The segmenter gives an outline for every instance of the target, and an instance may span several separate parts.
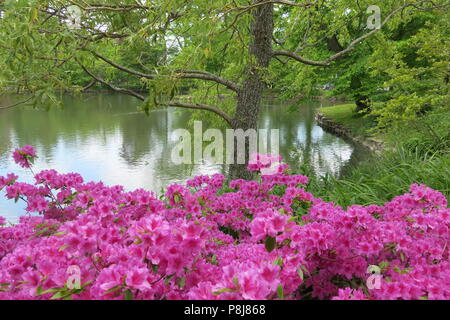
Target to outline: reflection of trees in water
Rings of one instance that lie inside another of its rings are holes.
[[[93,139],[105,141],[108,137],[108,134],[114,130],[117,120],[109,115],[116,106],[118,96],[112,95],[97,95],[93,96],[88,95],[80,97],[65,96],[64,101],[64,110],[54,109],[49,111],[35,110],[30,107],[20,107],[5,111],[0,118],[2,128],[7,128],[6,131],[11,132],[18,145],[31,144],[39,147],[41,157],[51,158],[54,147],[60,140],[69,144],[84,145]],[[125,103],[117,106],[125,110],[132,111],[136,103],[129,98]]]
[[[78,145],[87,145],[95,141],[105,145],[115,134],[119,134],[122,141],[120,156],[130,165],[137,165],[152,149],[160,154],[160,150],[154,150],[156,146],[166,146],[168,126],[167,118],[168,112],[164,110],[157,110],[148,117],[135,109],[139,102],[131,97],[116,95],[96,94],[98,95],[84,95],[80,97],[74,97],[68,96],[64,98],[65,110],[52,110],[48,111],[34,110],[29,107],[23,107],[2,111],[0,115],[0,151],[5,152],[12,147],[11,134],[16,145],[31,144],[39,147],[40,156],[46,158],[52,158],[52,153],[56,144],[61,141],[67,144]]]
[[[347,162],[343,163],[341,169],[340,167],[340,171],[339,178],[343,177],[349,173],[355,168],[357,167],[357,165],[373,156],[373,155],[372,151],[365,147],[360,145],[352,144],[355,149],[352,153],[350,158]]]
[[[10,134],[10,128],[7,124],[6,114],[9,112],[7,110],[3,110],[1,111],[0,112],[0,159],[5,156],[12,147],[11,139]]]
[[[339,174],[341,165],[347,162],[349,149],[348,144],[343,142],[338,138],[330,134],[326,133],[316,125],[315,116],[317,107],[321,106],[321,102],[314,101],[298,105],[298,110],[293,112],[287,112],[287,106],[279,105],[272,105],[266,106],[263,110],[260,125],[264,128],[281,128],[280,145],[280,150],[286,162],[295,167],[306,165],[310,166],[316,173],[321,174],[328,172],[335,175]]]
[[[164,134],[167,126],[167,113],[164,109],[160,111],[151,113],[149,117],[148,117],[143,114],[137,114],[121,116],[118,121],[118,125],[121,131],[122,141],[120,153],[120,157],[124,160],[131,166],[136,166],[152,151],[165,144],[166,138]]]
[[[52,159],[55,147],[60,142],[74,147],[111,144],[115,148],[117,143],[119,157],[131,168],[139,168],[148,162],[149,167],[142,170],[148,174],[167,177],[167,181],[176,177],[188,177],[199,172],[203,168],[208,174],[213,166],[195,166],[189,165],[175,166],[170,162],[171,152],[177,142],[169,141],[170,134],[177,128],[186,128],[191,132],[190,112],[173,109],[164,109],[154,110],[148,117],[136,109],[140,102],[129,96],[103,94],[97,94],[78,97],[65,96],[64,100],[65,110],[40,111],[25,107],[0,111],[0,156],[15,145],[31,144],[37,146],[42,158]],[[309,162],[317,172],[336,172],[342,166],[344,171],[353,163],[358,163],[360,152],[354,152],[349,160],[339,151],[348,146],[332,135],[323,133],[315,124],[315,107],[320,106],[320,102],[308,102],[300,104],[294,112],[288,112],[288,106],[272,101],[267,101],[261,111],[260,128],[271,129],[280,129],[280,150],[286,162],[296,167]],[[203,122],[203,131],[208,130],[208,122],[206,117]]]

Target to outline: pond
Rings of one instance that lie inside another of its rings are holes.
[[[35,146],[39,157],[34,166],[35,172],[52,168],[64,173],[79,172],[86,181],[102,181],[108,185],[123,185],[128,190],[143,188],[153,191],[159,195],[164,187],[172,183],[183,183],[192,176],[203,174],[224,173],[224,166],[205,163],[200,165],[175,165],[171,160],[172,150],[176,143],[170,136],[173,131],[179,128],[188,128],[191,111],[169,108],[163,108],[152,111],[148,117],[135,109],[141,102],[132,97],[114,94],[87,94],[80,96],[65,96],[63,109],[35,110],[28,106],[23,106],[0,110],[0,176],[12,172],[19,174],[21,181],[32,182],[32,177],[29,171],[21,168],[12,161],[11,153],[14,148],[28,144]],[[266,99],[263,105],[259,122],[261,128],[280,128],[280,152],[286,162],[295,167],[307,161],[312,164],[317,174],[332,174],[338,176],[347,168],[355,164],[366,155],[366,151],[322,130],[315,122],[316,108],[333,103],[325,101],[312,101],[299,103],[295,112],[287,112],[290,106]],[[15,223],[18,217],[24,213],[24,204],[5,199],[3,191],[0,197],[0,215]],[[0,106],[16,101],[11,97],[2,97],[0,101]]]

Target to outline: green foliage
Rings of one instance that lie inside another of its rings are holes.
[[[300,171],[313,177],[308,187],[310,191],[320,194],[324,199],[335,202],[344,207],[354,203],[363,205],[367,205],[371,203],[382,204],[395,196],[405,193],[411,184],[425,184],[441,192],[450,200],[450,113],[447,107],[429,113],[417,119],[405,121],[398,121],[380,136],[386,143],[388,150],[380,155],[374,155],[369,159],[340,178],[330,176],[320,177],[315,177],[306,165]],[[354,132],[362,132],[375,125],[373,118],[367,117],[354,119],[354,105],[343,105],[321,109],[329,117],[349,128]],[[357,119],[363,119],[367,123],[363,125]]]
[[[398,121],[419,119],[425,114],[432,111],[440,111],[449,105],[450,94],[448,82],[448,75],[450,71],[450,41],[448,37],[449,23],[449,14],[436,14],[424,13],[419,15],[415,18],[422,24],[418,26],[416,20],[411,20],[416,24],[417,32],[411,36],[411,30],[399,40],[394,42],[385,40],[379,48],[373,53],[372,62],[374,69],[374,74],[387,76],[388,80],[384,83],[384,87],[390,89],[390,100],[376,108],[372,114],[378,116],[379,127],[384,127],[392,125]]]
[[[265,241],[265,247],[268,252],[272,252],[275,249],[276,245],[276,239],[272,237],[268,236]]]
[[[450,46],[448,35],[450,18],[447,10],[414,10],[414,7],[409,7],[396,16],[376,34],[358,45],[343,58],[339,59],[326,68],[310,66],[289,61],[273,64],[272,71],[280,80],[276,86],[287,97],[319,95],[334,96],[343,96],[354,101],[361,99],[384,102],[375,106],[372,114],[378,117],[378,127],[383,128],[393,125],[397,121],[416,119],[428,112],[449,104]],[[379,5],[383,18],[395,7],[388,1],[355,1],[350,2],[340,1],[327,10],[322,8],[320,12],[311,11],[300,14],[296,30],[292,30],[285,42],[285,46],[293,50],[297,50],[300,55],[319,59],[330,56],[348,46],[351,40],[356,38],[367,32],[366,23],[368,15],[365,10],[370,5]],[[437,7],[446,5],[444,1],[432,3]],[[321,90],[326,83],[330,88],[326,91]],[[313,37],[305,37],[311,33]]]
[[[375,203],[380,205],[388,201],[393,197],[402,194],[408,190],[410,185],[415,183],[420,184],[426,184],[432,188],[440,191],[450,200],[450,154],[440,155],[430,155],[423,157],[412,151],[403,149],[393,152],[389,152],[381,157],[375,158],[353,170],[350,174],[339,179],[334,178],[330,176],[312,179],[309,187],[309,191],[320,193],[321,197],[328,201],[332,201],[344,207],[354,204],[367,205]]]
[[[145,8],[129,9],[137,3],[133,0],[102,0],[94,2],[28,0],[10,1],[0,3],[0,90],[37,93],[32,104],[49,107],[60,103],[60,92],[79,92],[93,80],[80,67],[80,63],[109,83],[122,88],[130,88],[150,95],[140,109],[147,113],[155,106],[158,97],[165,101],[176,98],[177,94],[188,94],[189,102],[214,104],[228,112],[234,112],[234,104],[217,98],[230,93],[223,86],[202,80],[181,79],[174,70],[196,70],[207,71],[241,84],[252,60],[249,50],[252,13],[246,0],[229,1],[225,0],[210,1],[196,0],[194,5],[183,0],[157,0],[146,3]],[[280,91],[286,97],[319,95],[324,84],[332,83],[334,87],[327,95],[344,95],[352,99],[364,97],[389,102],[375,111],[380,117],[380,125],[387,125],[394,119],[411,119],[418,112],[444,104],[448,89],[436,84],[448,75],[448,14],[443,10],[422,11],[414,6],[410,6],[392,18],[382,30],[359,44],[351,51],[325,68],[309,66],[283,57],[273,61],[264,80]],[[277,4],[274,10],[275,21],[274,48],[290,50],[313,60],[324,60],[347,46],[356,38],[367,33],[367,9],[371,4],[380,6],[383,18],[400,5],[398,1],[348,0],[338,0],[331,2],[322,2],[307,8]],[[70,29],[67,24],[67,8],[76,4],[82,11],[80,29]],[[127,68],[141,73],[157,75],[155,79],[145,79],[123,70]],[[93,52],[99,53],[122,67],[118,68],[98,58]],[[442,0],[432,2],[438,7],[446,3]],[[388,92],[383,90],[387,85],[393,89]],[[217,116],[211,116],[212,122],[217,122]],[[116,8],[106,10],[97,6]],[[97,83],[95,88],[105,87]]]
[[[344,104],[333,106],[320,108],[319,111],[326,117],[337,122],[338,123],[351,130],[352,135],[357,136],[364,136],[369,134],[370,130],[375,127],[376,123],[374,117],[370,115],[363,115],[356,113],[356,104]]]

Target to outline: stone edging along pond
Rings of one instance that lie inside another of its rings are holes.
[[[353,135],[352,134],[350,129],[335,121],[326,117],[326,116],[321,113],[316,113],[316,120],[319,126],[323,128],[326,131],[342,138],[345,140],[361,145],[366,148],[373,152],[378,154],[385,150],[385,146],[383,142],[379,141],[369,138],[358,137]]]

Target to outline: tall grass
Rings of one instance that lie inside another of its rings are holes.
[[[390,147],[391,151],[385,151],[382,155],[376,156],[359,165],[344,176],[337,178],[331,176],[319,177],[315,176],[307,164],[298,171],[309,176],[311,180],[308,187],[310,191],[328,201],[332,201],[344,207],[354,204],[366,205],[373,204],[382,204],[389,201],[395,196],[403,194],[408,191],[411,184],[424,184],[443,193],[450,200],[450,110],[447,108],[436,110],[414,120],[395,123],[391,128],[384,128],[381,137]],[[322,113],[352,130],[352,134],[366,136],[376,124],[374,117],[361,117],[354,113],[355,105],[341,105],[320,109]]]
[[[348,175],[338,179],[331,176],[318,177],[311,174],[306,166],[300,169],[301,173],[308,174],[311,178],[308,190],[328,201],[332,201],[344,207],[354,204],[366,205],[373,204],[382,204],[389,201],[396,196],[408,192],[410,184],[424,184],[443,193],[450,200],[450,154],[430,153],[424,155],[420,152],[400,147],[395,151],[389,151],[380,156],[375,157],[353,169]]]

